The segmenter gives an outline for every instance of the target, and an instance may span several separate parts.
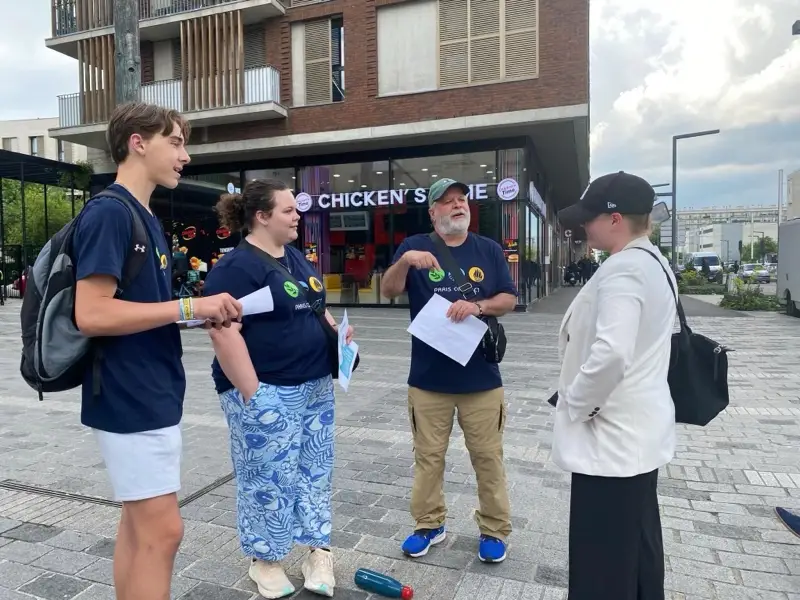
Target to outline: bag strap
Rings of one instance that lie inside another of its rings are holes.
[[[129,198],[112,190],[106,189],[91,198],[87,205],[93,200],[101,198],[111,198],[121,203],[128,211],[132,220],[132,230],[130,244],[125,257],[120,283],[115,293],[115,298],[120,298],[123,292],[138,275],[148,259],[147,245],[156,241],[151,240],[145,225],[132,202]],[[104,354],[104,338],[100,337],[93,340],[94,350],[92,365],[93,377],[93,396],[95,400],[101,393],[101,371]]]
[[[678,294],[668,273],[662,262],[653,252],[648,249],[636,246],[628,249],[637,249],[648,253],[656,260],[664,273],[665,276],[672,291],[676,304],[679,319],[682,330],[691,331],[687,323],[684,310]]]
[[[238,245],[253,253],[274,269],[280,272],[291,282],[297,287],[303,298],[308,299],[307,291],[284,265],[270,254],[264,251],[243,238]],[[324,317],[326,307],[324,302],[321,299],[311,304],[311,308],[317,316]]]
[[[129,211],[132,222],[132,232],[130,246],[127,251],[121,279],[116,296],[119,297],[138,275],[147,261],[149,254],[146,250],[147,243],[156,243],[151,240],[145,225],[129,197],[107,188],[94,196],[88,201],[104,198],[112,198],[120,203]]]
[[[477,289],[465,277],[447,245],[438,233],[434,231],[429,236],[435,247],[443,265],[453,276],[457,285],[456,289],[461,293],[464,299],[471,302],[475,300],[478,293]]]

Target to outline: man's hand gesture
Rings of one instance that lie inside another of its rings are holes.
[[[402,255],[403,259],[409,267],[413,267],[417,269],[421,269],[442,270],[435,256],[431,252],[411,250]]]

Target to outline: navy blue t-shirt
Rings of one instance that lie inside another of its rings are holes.
[[[109,432],[128,433],[154,430],[178,424],[181,419],[186,382],[182,359],[182,348],[179,328],[175,323],[137,334],[99,338],[103,350],[100,397],[93,397],[93,368],[88,368],[83,381],[81,418],[84,425]],[[77,279],[84,279],[92,275],[111,275],[120,280],[132,239],[132,218],[128,209],[118,200],[111,198],[100,198],[91,201],[81,212],[74,238]],[[114,184],[110,189],[129,197],[146,226],[149,242],[146,249],[152,259],[145,262],[139,274],[124,291],[120,299],[135,302],[164,302],[172,299],[170,250],[158,219],[133,198],[124,187]],[[176,309],[176,321],[180,318]]]
[[[222,257],[207,275],[204,286],[204,295],[227,293],[238,299],[269,285],[274,303],[274,311],[243,317],[241,331],[260,383],[282,386],[294,386],[330,375],[330,366],[327,337],[316,313],[312,310],[310,302],[325,301],[325,290],[315,271],[300,251],[291,246],[285,246],[285,256],[279,260],[304,289],[298,289],[285,273],[270,265],[250,249],[240,246]],[[212,374],[218,394],[233,388],[215,357],[212,366]]]
[[[408,381],[409,386],[437,393],[471,393],[491,390],[503,385],[498,365],[487,362],[478,348],[465,367],[412,336],[411,366]],[[475,299],[490,298],[499,293],[517,294],[501,246],[491,239],[470,233],[464,243],[450,249],[455,261],[461,268],[462,272],[480,293]],[[452,303],[463,298],[451,273],[410,267],[406,281],[412,321],[435,292]],[[410,250],[432,252],[444,270],[444,262],[437,252],[428,234],[418,234],[405,239],[395,253],[393,263],[397,262],[403,254]]]

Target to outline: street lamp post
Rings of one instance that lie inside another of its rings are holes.
[[[677,254],[677,240],[678,230],[677,207],[677,184],[676,180],[677,170],[677,144],[678,140],[711,135],[720,133],[720,129],[711,130],[675,135],[672,139],[672,228],[671,251],[671,260],[673,269],[677,268],[676,256]]]
[[[754,243],[754,234],[761,234],[761,241],[760,246],[764,247],[764,241],[765,233],[761,231],[757,231],[751,230],[751,253],[750,258],[752,262],[755,262]],[[763,261],[763,255],[762,257],[762,263]]]

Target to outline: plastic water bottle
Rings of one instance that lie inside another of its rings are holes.
[[[359,587],[369,592],[375,593],[390,598],[399,598],[403,600],[411,600],[413,597],[413,588],[403,585],[395,579],[389,576],[368,569],[360,568],[355,572],[355,584]]]

